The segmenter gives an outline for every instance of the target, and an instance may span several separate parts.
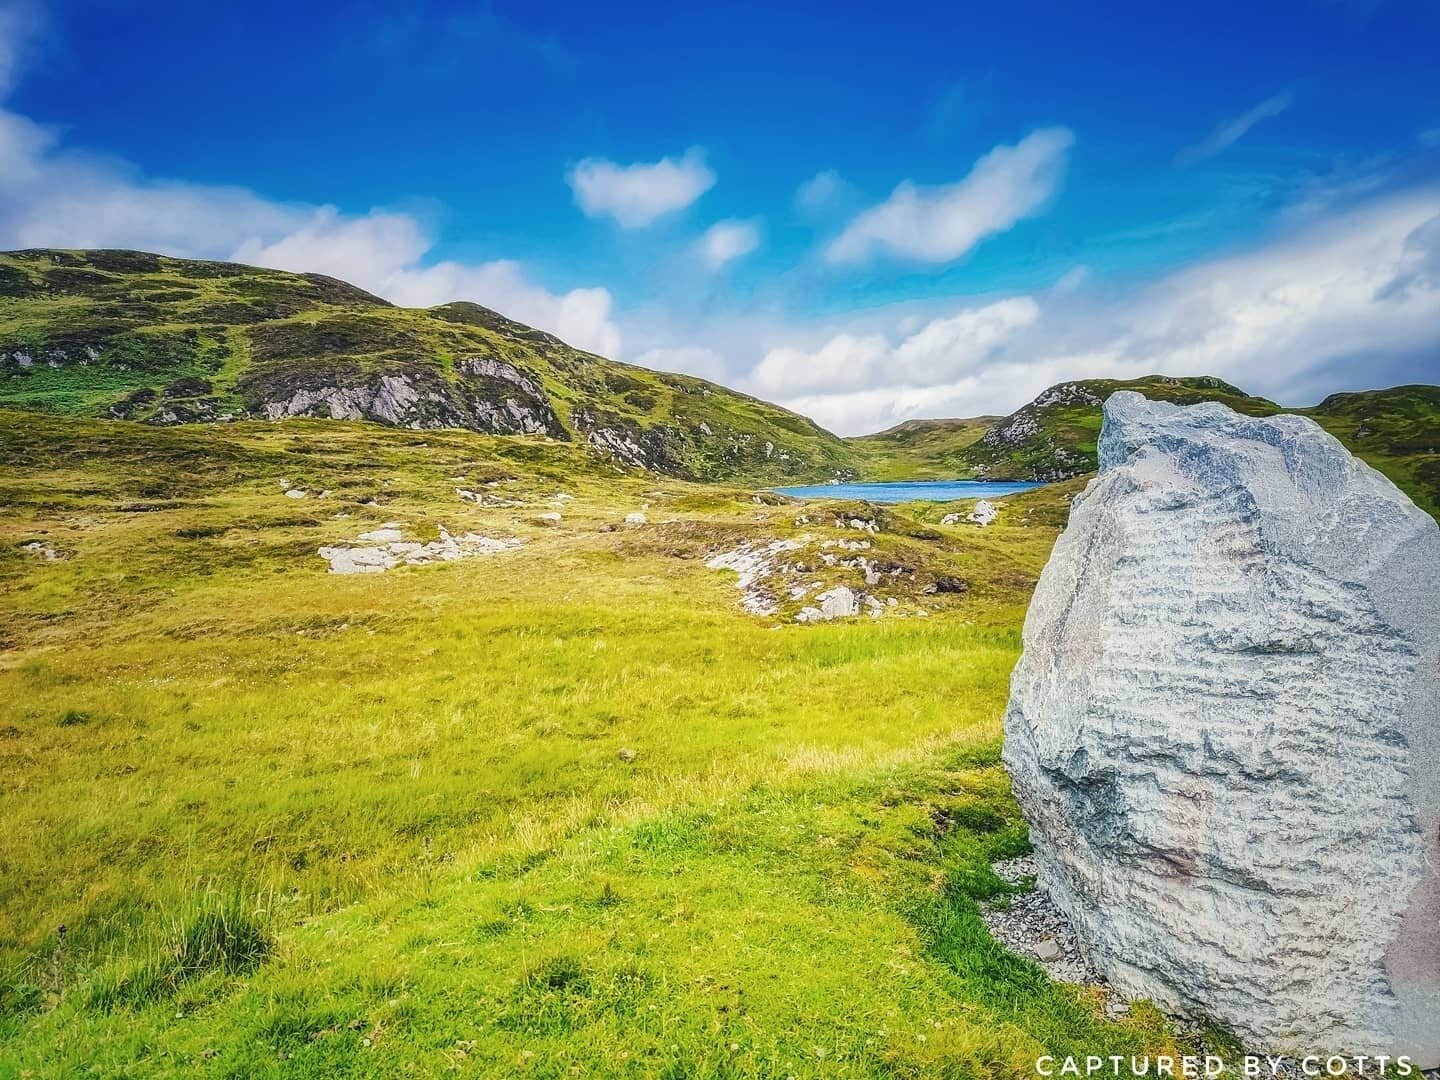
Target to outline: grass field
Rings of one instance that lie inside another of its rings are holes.
[[[999,723],[1025,601],[1063,516],[1063,491],[1021,497],[991,529],[938,527],[939,505],[886,512],[871,553],[902,566],[887,617],[811,626],[742,612],[733,572],[706,569],[705,556],[747,539],[857,537],[831,510],[603,469],[566,444],[319,422],[171,429],[0,412],[0,626],[0,815],[0,1076],[220,1075],[851,1076],[1028,1075],[1037,1053],[1143,1052],[1173,1045],[1152,1009],[1106,1023],[1096,1000],[993,944],[977,916],[977,900],[1006,893],[987,865],[1027,846],[999,759]],[[330,575],[315,549],[393,520],[427,540],[442,526],[525,540],[514,552],[364,576]],[[929,594],[924,585],[941,574],[964,578],[968,592]],[[502,507],[461,502],[454,487],[494,492]],[[816,563],[808,572],[837,581],[858,571]],[[646,525],[617,525],[644,506]],[[281,479],[310,493],[286,498]]]

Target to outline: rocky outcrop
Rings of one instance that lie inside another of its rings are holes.
[[[324,546],[318,549],[318,555],[330,564],[330,572],[338,574],[380,573],[402,566],[416,566],[439,562],[451,562],[478,556],[495,554],[520,548],[522,542],[515,538],[493,538],[470,532],[455,536],[440,525],[438,539],[424,543],[405,540],[404,525],[397,522],[387,522],[376,529],[360,534],[355,545]]]
[[[423,369],[405,370],[367,376],[348,372],[299,372],[283,380],[272,375],[263,390],[251,391],[257,411],[269,420],[303,416],[348,420],[370,420],[393,426],[416,428],[464,428],[492,434],[548,434],[567,437],[539,382],[507,362],[485,357],[471,357],[456,363],[459,378],[452,384]]]
[[[1005,759],[1031,827],[1039,882],[1072,921],[1084,948],[1114,986],[1180,1013],[1212,1015],[1257,1050],[1408,1054],[1428,1066],[1440,1058],[1440,528],[1392,485],[1305,417],[1249,418],[1214,403],[1181,408],[1122,391],[1106,402],[1098,476],[1078,499],[1033,597],[1005,721]]]

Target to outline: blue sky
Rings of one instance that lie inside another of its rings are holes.
[[[1434,0],[1315,0],[1275,4],[733,5],[710,7],[400,3],[216,5],[0,0],[0,245],[133,246],[336,273],[407,304],[472,298],[622,359],[699,373],[793,406],[844,432],[882,427],[908,416],[1008,411],[1059,377],[1206,372],[1297,404],[1333,389],[1435,378],[1440,340],[1440,8]]]

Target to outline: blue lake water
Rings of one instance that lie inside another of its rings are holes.
[[[933,501],[949,501],[961,499],[996,498],[1037,488],[1042,484],[1030,482],[954,481],[921,481],[873,483],[859,482],[774,488],[777,492],[799,499],[834,498],[854,498],[879,503],[896,503],[920,500]]]

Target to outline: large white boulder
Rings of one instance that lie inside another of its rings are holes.
[[[1181,408],[1120,391],[1105,404],[1099,474],[1076,502],[1032,600],[1005,721],[1005,759],[1032,830],[1039,883],[1068,914],[1091,958],[1121,991],[1221,1021],[1256,1050],[1410,1054],[1423,1067],[1440,1061],[1440,527],[1399,491],[1306,417],[1249,418],[1214,403]]]

